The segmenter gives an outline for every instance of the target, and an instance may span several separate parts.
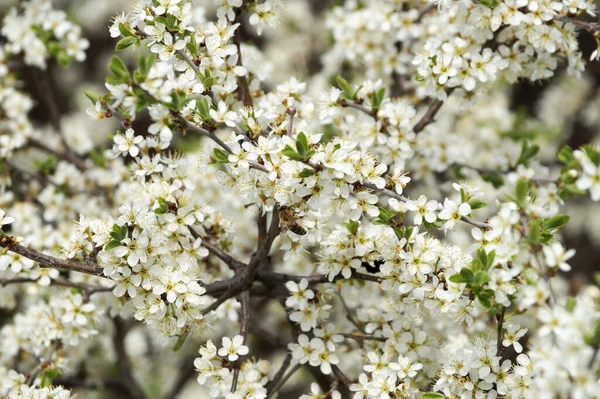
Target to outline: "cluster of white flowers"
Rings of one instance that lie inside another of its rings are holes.
[[[0,214],[0,304],[12,317],[0,330],[0,368],[10,376],[0,378],[0,392],[11,397],[70,397],[68,391],[50,386],[54,375],[37,370],[75,371],[92,349],[114,352],[123,375],[128,362],[120,318],[135,319],[145,334],[162,337],[144,356],[174,358],[168,346],[201,345],[195,364],[199,384],[215,399],[267,398],[277,394],[295,371],[308,367],[330,385],[313,385],[303,399],[338,398],[349,389],[354,399],[528,397],[542,391],[548,397],[592,398],[599,388],[596,352],[600,341],[600,296],[597,287],[584,288],[572,301],[551,277],[570,270],[575,251],[563,245],[560,230],[570,218],[563,212],[567,196],[589,192],[593,201],[600,201],[600,153],[594,146],[559,150],[560,171],[545,166],[536,158],[541,146],[528,133],[548,126],[511,111],[506,88],[494,88],[493,82],[548,79],[566,58],[569,72],[578,75],[583,69],[573,17],[595,9],[589,1],[470,1],[408,4],[390,0],[352,1],[332,8],[325,17],[334,43],[323,58],[324,70],[315,75],[272,82],[262,44],[248,45],[246,35],[260,35],[265,42],[285,9],[282,1],[217,0],[214,20],[204,19],[204,9],[184,0],[139,0],[130,12],[115,16],[109,29],[118,51],[144,46],[148,51],[136,59],[112,57],[103,95],[85,91],[93,106],[86,111],[94,119],[116,118],[122,127],[111,137],[112,149],[89,143],[64,143],[54,129],[35,131],[27,115],[34,102],[18,86],[6,62],[22,52],[26,64],[44,68],[49,55],[81,61],[87,42],[64,14],[42,0],[23,3],[21,12],[11,10],[2,27],[8,42],[0,47],[0,118]],[[287,354],[279,369],[254,348],[254,338],[274,341]],[[572,112],[565,110],[547,123],[558,127]],[[324,81],[344,71],[353,83],[338,76],[334,88]],[[127,387],[134,387],[137,376],[125,375]],[[292,332],[269,334],[271,325]],[[103,325],[114,318],[114,330]],[[37,150],[53,153],[45,159]]]
[[[251,398],[256,399],[263,399],[267,397],[265,386],[269,381],[267,374],[269,370],[269,363],[265,360],[258,361],[244,360],[239,369],[240,374],[236,392],[230,393],[233,379],[233,374],[230,369],[230,365],[244,355],[248,354],[248,347],[242,344],[244,338],[238,335],[232,338],[223,337],[222,346],[218,349],[210,340],[198,350],[201,357],[194,359],[194,366],[199,374],[197,379],[199,383],[210,387],[210,397],[225,397],[233,399]]]
[[[13,7],[4,19],[1,31],[7,42],[3,49],[6,55],[16,55],[23,54],[23,59],[26,64],[35,66],[44,69],[50,56],[54,56],[62,63],[68,63],[74,60],[82,62],[85,58],[85,51],[89,45],[88,40],[82,37],[81,27],[68,20],[65,12],[52,7],[52,0],[31,0],[20,3],[19,9]]]

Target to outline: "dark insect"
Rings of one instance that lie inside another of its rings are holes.
[[[372,273],[372,274],[376,273],[380,271],[380,267],[384,262],[384,260],[380,259],[374,260],[372,265],[370,262],[362,262],[362,266],[363,268],[364,266],[368,273]]]
[[[298,235],[306,235],[308,231],[297,222],[298,218],[293,210],[286,206],[281,206],[279,210],[280,226],[285,229],[289,230]]]

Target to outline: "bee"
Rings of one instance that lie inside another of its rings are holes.
[[[279,212],[280,226],[284,229],[289,230],[298,235],[306,235],[308,231],[297,222],[298,217],[293,210],[286,206],[282,206],[279,208]]]

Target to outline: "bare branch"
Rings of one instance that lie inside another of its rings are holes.
[[[95,263],[86,263],[58,258],[42,253],[19,244],[15,238],[10,236],[2,235],[0,237],[0,247],[6,248],[6,250],[13,252],[39,263],[40,267],[50,267],[69,271],[73,271],[100,276],[103,268],[99,268]]]

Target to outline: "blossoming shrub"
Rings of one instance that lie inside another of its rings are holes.
[[[89,45],[81,28],[48,0],[28,0],[6,12],[1,29],[0,62],[0,395],[11,398],[121,397],[128,398],[343,398],[599,398],[600,289],[590,281],[569,293],[562,272],[569,272],[574,253],[561,239],[572,209],[600,199],[600,151],[593,145],[557,147],[570,121],[579,116],[589,126],[597,125],[600,113],[577,39],[598,37],[594,3],[586,0],[348,1],[314,14],[304,1],[241,1],[138,0],[130,11],[114,15],[108,32],[115,45],[103,90],[86,90],[88,120],[58,112],[46,69],[55,63],[76,68]],[[522,81],[551,82],[536,118],[511,109],[510,86]],[[34,103],[21,71],[37,74],[51,123],[46,127],[32,116]],[[115,130],[100,119],[115,121]]]

